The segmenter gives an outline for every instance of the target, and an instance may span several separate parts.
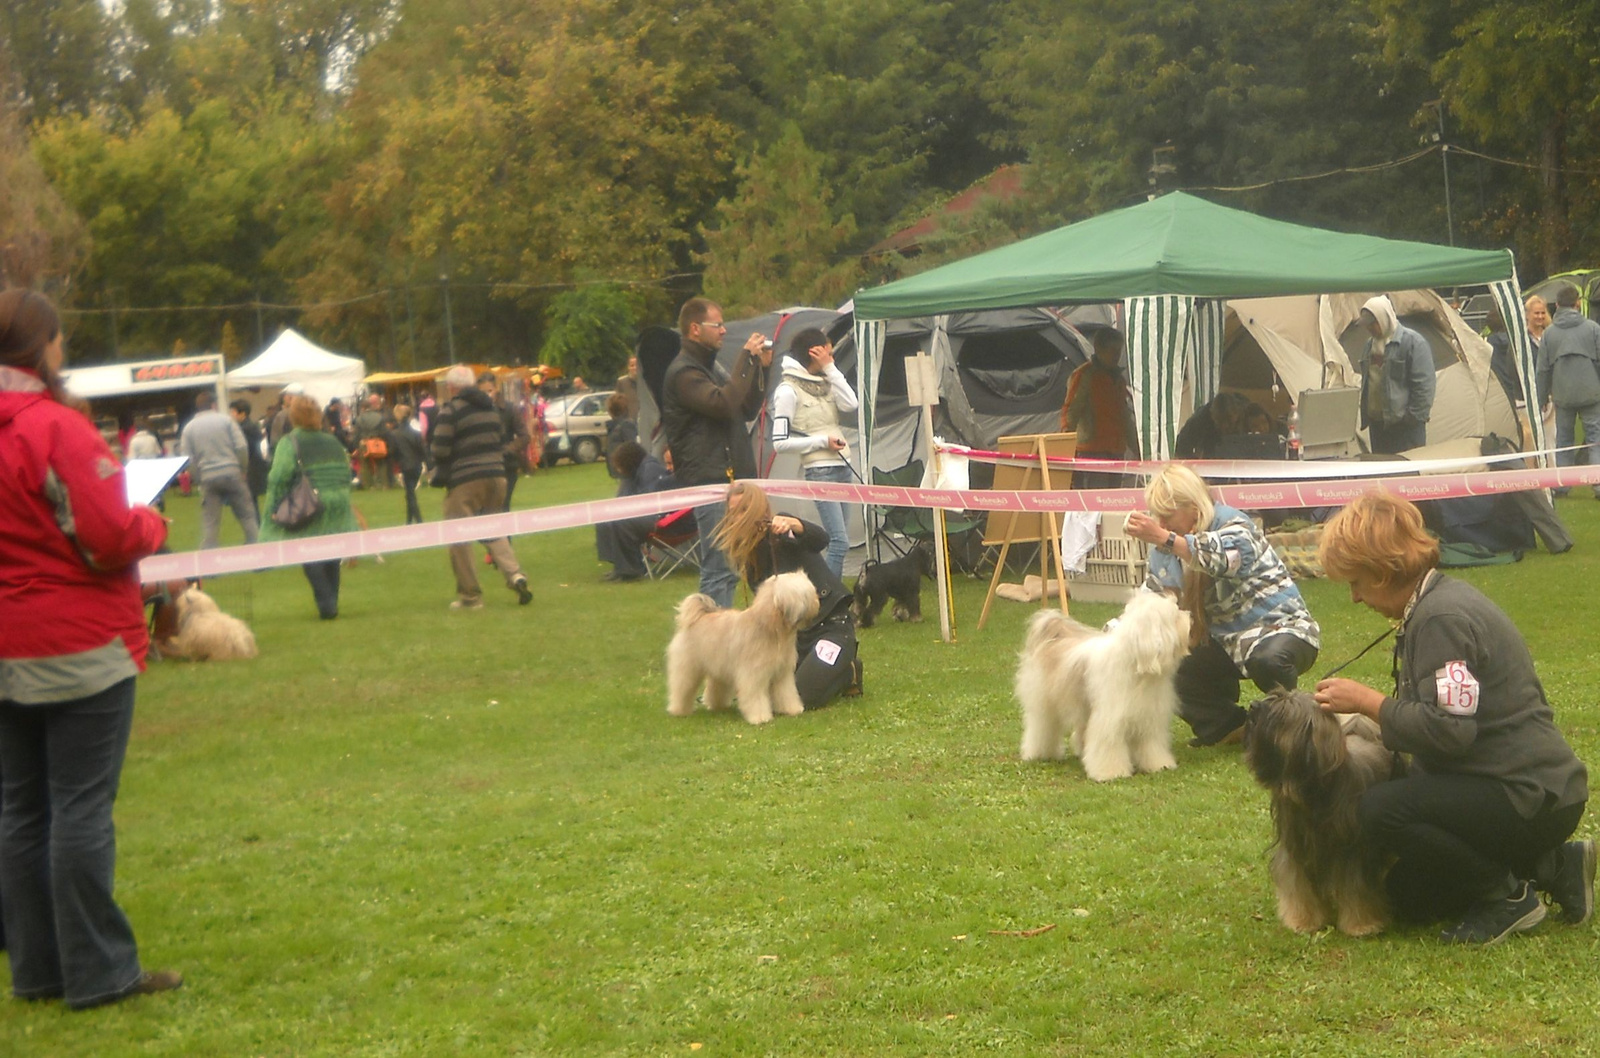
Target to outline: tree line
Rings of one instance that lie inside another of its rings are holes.
[[[1525,281],[1588,262],[1600,213],[1600,107],[1590,83],[1600,54],[1600,0],[1261,0],[1154,0],[1138,6],[1095,0],[266,0],[13,0],[0,13],[0,261],[4,282],[44,287],[68,309],[76,358],[86,361],[203,348],[249,351],[288,323],[377,367],[434,366],[454,347],[461,359],[558,363],[595,375],[619,366],[635,327],[669,321],[682,298],[704,291],[737,315],[797,303],[834,304],[857,288],[1179,187],[1278,218],[1400,238],[1515,248]],[[869,250],[1000,166],[1022,165],[1023,192],[949,222],[912,257]],[[1473,150],[1389,164],[1440,142]]]

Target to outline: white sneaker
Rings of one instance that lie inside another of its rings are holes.
[[[458,598],[449,603],[449,608],[453,610],[472,610],[484,608],[484,602],[480,599],[466,599]]]

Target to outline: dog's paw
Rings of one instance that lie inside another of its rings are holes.
[[[1342,916],[1337,926],[1339,931],[1349,936],[1356,937],[1365,937],[1379,934],[1385,929],[1385,923],[1380,919],[1353,918],[1348,920]]]
[[[1320,908],[1288,905],[1280,900],[1278,916],[1283,925],[1296,932],[1307,934],[1317,933],[1329,925],[1328,917]]]

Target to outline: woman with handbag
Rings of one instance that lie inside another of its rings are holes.
[[[115,851],[114,806],[133,718],[136,676],[144,668],[148,639],[136,563],[159,548],[167,535],[164,519],[148,507],[129,507],[122,468],[90,420],[64,403],[60,377],[62,338],[58,314],[46,298],[29,290],[0,292],[0,661],[0,773],[5,777],[0,816],[0,885],[13,993],[27,1000],[61,999],[76,1010],[176,988],[183,982],[174,971],[144,971],[131,925],[114,898]]]
[[[354,531],[358,528],[349,498],[351,478],[348,455],[341,441],[322,429],[323,411],[312,397],[301,395],[294,397],[287,408],[292,429],[278,445],[269,477],[266,510],[271,512],[259,538],[265,542]],[[321,619],[337,618],[340,581],[339,559],[303,563],[302,568],[310,584]]]

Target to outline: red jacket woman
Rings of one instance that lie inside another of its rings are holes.
[[[0,292],[0,642],[0,773],[4,778],[4,799],[0,806],[0,909],[15,995],[28,999],[64,998],[70,1007],[83,1008],[179,986],[178,974],[142,971],[131,927],[113,898],[115,844],[112,811],[132,720],[135,676],[142,670],[147,642],[136,564],[165,541],[165,521],[152,510],[127,505],[122,467],[88,419],[60,401],[61,335],[58,314],[45,298],[27,290]]]

